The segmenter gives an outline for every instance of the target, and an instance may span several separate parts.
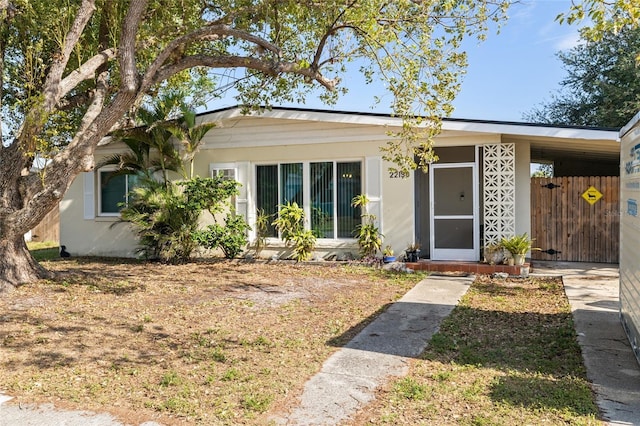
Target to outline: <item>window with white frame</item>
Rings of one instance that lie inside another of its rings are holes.
[[[236,172],[235,168],[223,168],[211,167],[210,169],[211,173],[211,177],[219,177],[223,179],[224,180],[235,180],[236,178]]]
[[[326,162],[288,163],[258,165],[256,171],[256,206],[258,214],[263,213],[273,218],[277,217],[278,205],[295,202],[304,209],[309,220],[311,229],[318,238],[338,239],[343,238],[353,238],[356,226],[361,223],[360,210],[351,206],[351,199],[362,192],[362,163],[358,161],[347,162],[325,161]],[[269,224],[268,236],[277,237],[276,229]]]
[[[114,169],[104,168],[98,171],[98,186],[99,190],[98,209],[100,216],[119,216],[122,208],[128,201],[128,194],[136,185],[139,177],[135,175],[120,175],[116,174]]]

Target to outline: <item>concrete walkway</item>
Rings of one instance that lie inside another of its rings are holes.
[[[408,369],[408,360],[420,355],[433,334],[438,330],[441,322],[450,313],[473,282],[473,278],[452,278],[432,276],[419,283],[401,299],[392,305],[345,346],[328,359],[323,365],[321,371],[306,383],[299,405],[286,417],[272,419],[279,425],[336,425],[350,417],[361,407],[374,399],[376,389],[391,377],[407,375]]]
[[[532,275],[562,276],[565,290],[571,306],[574,322],[588,377],[596,394],[597,403],[604,418],[610,425],[640,425],[640,369],[621,324],[619,316],[619,274],[617,265],[557,262],[536,262]]]

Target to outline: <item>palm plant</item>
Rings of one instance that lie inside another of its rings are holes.
[[[136,175],[151,178],[154,171],[153,163],[150,157],[150,145],[146,143],[142,143],[137,139],[125,137],[117,137],[129,148],[128,152],[118,153],[104,158],[95,165],[97,169],[107,166],[115,166],[115,170],[111,175],[111,177],[122,175]]]
[[[168,173],[181,171],[182,164],[179,154],[171,142],[171,133],[164,123],[178,103],[176,95],[170,95],[158,99],[155,104],[150,107],[142,107],[138,110],[137,117],[142,126],[126,129],[113,134],[114,139],[122,142],[129,148],[128,152],[119,153],[105,158],[97,164],[98,168],[110,165],[117,166],[112,176],[131,174],[151,178],[155,172],[162,171],[162,181],[166,186],[169,181]]]
[[[367,212],[367,207],[369,200],[365,194],[359,194],[352,199],[351,203],[352,207],[361,209],[361,223],[356,228],[355,232],[361,254],[365,258],[373,257],[380,249],[382,245],[382,235],[379,229],[375,224],[376,216]]]
[[[194,176],[194,158],[206,133],[214,127],[215,123],[207,123],[196,125],[196,113],[190,109],[182,107],[182,117],[174,123],[167,126],[167,130],[180,141],[183,149],[182,161],[189,164],[189,168],[188,179]]]

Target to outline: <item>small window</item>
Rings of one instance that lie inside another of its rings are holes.
[[[134,188],[137,183],[138,177],[134,175],[115,175],[115,170],[100,170],[98,174],[99,178],[98,182],[100,195],[99,202],[99,215],[106,216],[118,216],[123,204],[127,204],[129,192]]]
[[[220,177],[224,180],[235,180],[236,178],[235,168],[212,168],[211,171],[211,176],[214,177]]]

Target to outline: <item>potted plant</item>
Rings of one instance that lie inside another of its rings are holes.
[[[485,262],[491,265],[500,264],[504,261],[504,248],[500,242],[494,242],[485,246],[483,254],[484,256]]]
[[[408,262],[417,262],[419,258],[420,252],[420,244],[416,243],[411,243],[405,250],[405,260]]]
[[[530,250],[537,250],[536,248],[532,248],[532,241],[526,233],[520,235],[516,235],[509,238],[502,237],[500,245],[510,253],[516,265],[523,265],[526,253]]]
[[[386,263],[390,263],[396,261],[396,257],[394,256],[394,252],[391,246],[387,245],[384,250],[383,253],[383,262]]]

